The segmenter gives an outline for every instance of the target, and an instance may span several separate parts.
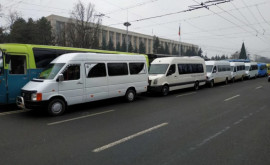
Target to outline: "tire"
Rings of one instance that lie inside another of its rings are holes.
[[[199,82],[195,82],[194,86],[194,90],[197,91],[199,88]]]
[[[228,79],[227,77],[224,83],[225,83],[226,86],[228,83]]]
[[[61,99],[54,99],[49,102],[47,110],[50,115],[53,116],[58,116],[63,114],[66,108],[66,106],[65,102]]]
[[[245,80],[244,79],[243,75],[241,78],[241,81]]]
[[[214,80],[211,80],[209,84],[209,87],[212,88],[214,87]]]
[[[169,93],[169,86],[168,85],[164,85],[162,88],[161,93],[162,96],[167,96]]]
[[[235,82],[235,78],[233,77],[231,81],[232,81],[233,84]]]
[[[134,89],[128,89],[126,92],[125,96],[125,100],[128,102],[133,102],[134,101],[136,97],[136,93]]]

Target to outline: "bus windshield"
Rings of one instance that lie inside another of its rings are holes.
[[[48,65],[40,74],[38,78],[39,79],[54,79],[54,78],[65,64],[63,63],[52,63]]]
[[[169,65],[170,64],[152,64],[150,65],[149,74],[165,74]]]
[[[213,65],[206,65],[206,72],[211,73],[212,71]]]

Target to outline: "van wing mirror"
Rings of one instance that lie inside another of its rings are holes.
[[[57,80],[57,82],[61,82],[64,81],[64,78],[63,74],[59,74]]]
[[[212,73],[216,73],[217,71],[215,68]]]
[[[5,64],[9,64],[10,60],[10,55],[6,54],[4,54],[5,58]]]

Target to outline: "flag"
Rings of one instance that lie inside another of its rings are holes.
[[[181,30],[179,25],[179,30],[178,34],[180,37],[180,30]]]

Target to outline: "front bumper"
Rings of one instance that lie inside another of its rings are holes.
[[[23,97],[19,96],[16,99],[16,103],[19,108],[24,109],[44,109],[42,108],[46,107],[47,103],[47,101],[40,101],[36,102],[32,101],[26,101]]]
[[[162,86],[148,86],[148,92],[161,92],[162,90]]]
[[[17,96],[16,101],[17,106],[22,109],[26,109],[25,108],[24,98],[20,96]]]

